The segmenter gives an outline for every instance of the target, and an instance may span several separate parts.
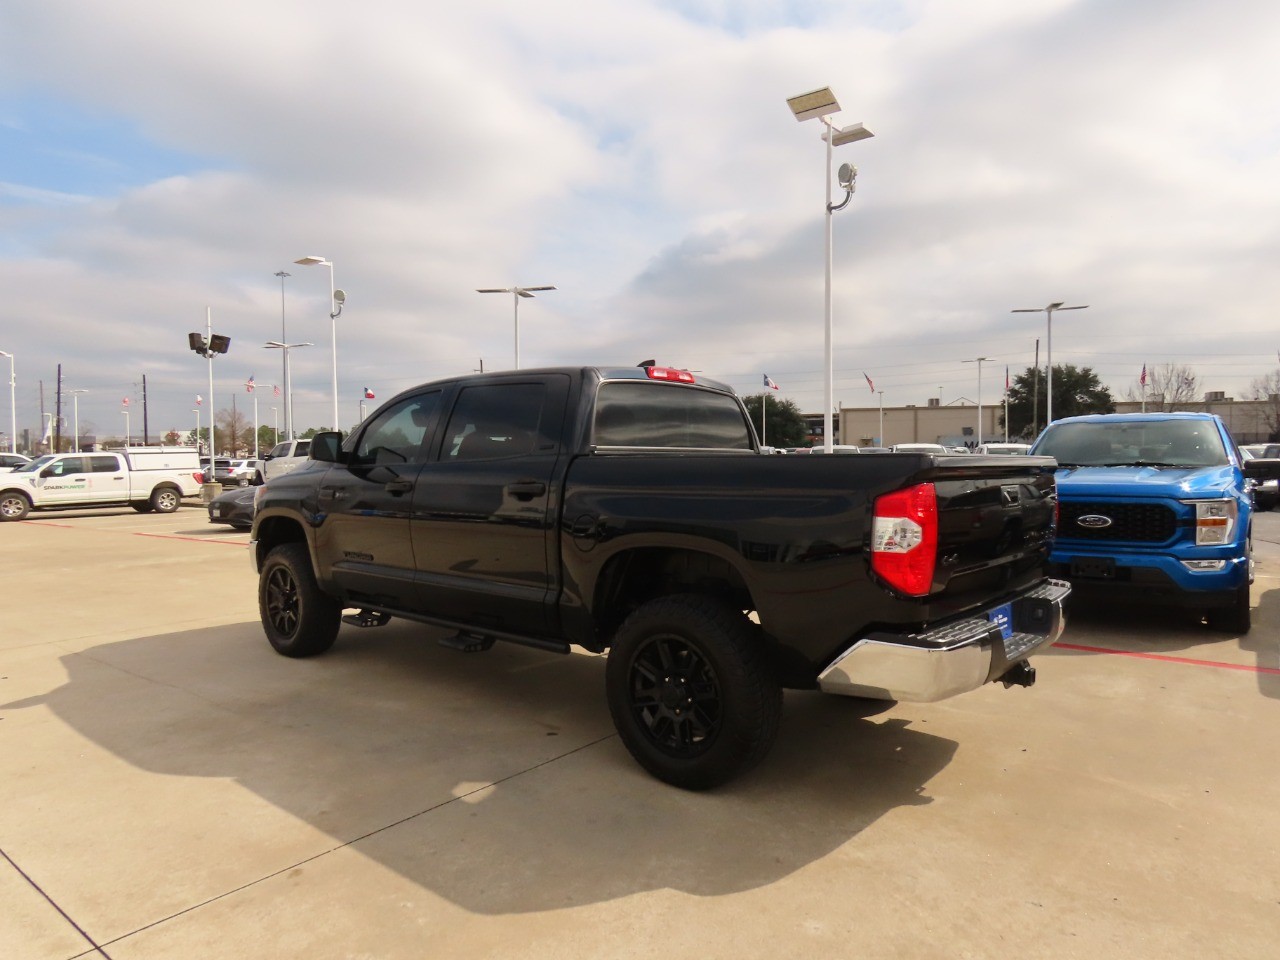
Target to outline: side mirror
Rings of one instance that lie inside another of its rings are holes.
[[[309,455],[310,459],[321,462],[336,463],[341,462],[341,451],[342,433],[335,431],[317,433],[312,439]]]
[[[1243,476],[1261,481],[1280,479],[1280,459],[1254,459],[1243,461]]]

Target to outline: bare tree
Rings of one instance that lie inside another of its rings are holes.
[[[217,437],[219,445],[232,457],[240,456],[241,439],[245,431],[249,430],[251,439],[252,428],[245,414],[238,410],[234,408],[219,411],[217,417]],[[219,455],[221,451],[215,451],[215,455]]]
[[[1264,402],[1262,417],[1269,432],[1269,441],[1275,441],[1280,435],[1280,369],[1260,377],[1255,378],[1246,392],[1246,399]]]
[[[1186,365],[1164,364],[1148,369],[1145,391],[1146,408],[1151,411],[1191,410],[1200,403],[1198,377],[1192,368]],[[1126,391],[1125,400],[1137,402],[1142,400],[1144,395],[1141,383],[1136,378]]]

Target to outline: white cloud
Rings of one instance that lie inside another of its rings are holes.
[[[329,256],[350,299],[338,333],[343,406],[353,415],[361,386],[385,396],[418,380],[511,363],[510,305],[474,288],[548,282],[559,288],[522,308],[522,362],[633,362],[652,354],[756,390],[764,368],[808,409],[822,398],[823,151],[818,123],[795,124],[784,98],[829,83],[845,105],[840,122],[865,121],[877,137],[837,152],[861,168],[854,203],[834,217],[837,398],[866,403],[865,368],[894,404],[973,392],[963,358],[987,354],[1018,369],[1030,363],[1043,323],[1007,311],[1063,298],[1091,305],[1055,325],[1055,361],[1090,364],[1120,393],[1143,363],[1190,362],[1207,388],[1239,393],[1274,361],[1280,126],[1272,53],[1280,36],[1280,10],[1260,2],[956,2],[749,4],[604,0],[596,4],[485,2],[456,7],[402,3],[234,3],[198,8],[149,3],[9,5],[0,15],[0,30],[23,39],[0,64],[0,94],[51,97],[125,121],[161,148],[206,161],[119,195],[93,197],[12,177],[0,189],[0,278],[8,294],[0,346],[17,354],[21,421],[34,427],[41,378],[49,407],[54,370],[95,392],[81,397],[81,415],[114,424],[116,396],[146,373],[156,423],[187,426],[191,393],[204,392],[204,363],[185,350],[185,331],[202,328],[206,304],[234,347],[216,369],[231,391],[252,371],[265,384],[280,361],[258,345],[280,334],[278,269],[285,268],[290,332],[318,344],[294,354],[300,423],[327,422],[329,369],[326,273],[291,265],[303,253]]]

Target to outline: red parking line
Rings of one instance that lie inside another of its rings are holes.
[[[1280,669],[1267,667],[1236,664],[1141,652],[1119,650],[1059,642],[1052,645],[1056,648],[1093,653],[1108,654],[1182,664],[1212,667],[1271,675],[1280,675]]]
[[[231,545],[243,547],[247,547],[247,542],[241,541],[217,540],[175,535],[163,535],[135,532],[132,535],[149,538],[179,540],[203,543],[214,543],[226,545]]]

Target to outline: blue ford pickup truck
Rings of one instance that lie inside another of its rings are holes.
[[[1251,543],[1252,505],[1247,478],[1266,479],[1280,474],[1280,460],[1244,460],[1219,417],[1206,413],[1153,413],[1082,416],[1057,421],[1044,430],[1031,454],[1057,458],[1058,527],[1050,568],[1080,590],[1127,592],[1157,603],[1174,604],[1204,612],[1210,627],[1242,635],[1250,630]]]

